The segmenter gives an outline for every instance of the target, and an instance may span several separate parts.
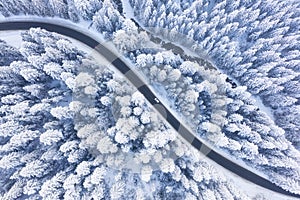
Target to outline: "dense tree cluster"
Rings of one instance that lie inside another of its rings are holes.
[[[300,149],[299,124],[299,105],[299,43],[297,39],[299,36],[299,2],[294,0],[286,1],[235,1],[231,0],[219,1],[197,0],[199,1],[180,1],[176,2],[168,1],[148,0],[144,1],[130,0],[138,19],[142,22],[143,26],[164,28],[170,31],[170,36],[173,33],[180,33],[195,41],[197,45],[194,44],[195,49],[204,52],[213,59],[217,67],[236,79],[238,83],[247,87],[247,91],[261,98],[263,102],[267,107],[271,108],[275,118],[275,123],[285,130],[286,137],[298,150]],[[173,41],[180,42],[177,38],[173,38]],[[188,40],[182,40],[183,45]]]
[[[200,135],[217,146],[227,150],[238,159],[242,159],[247,163],[265,173],[275,182],[288,189],[282,181],[281,175],[286,176],[290,185],[292,191],[298,191],[297,182],[300,177],[291,177],[290,175],[292,170],[296,174],[299,169],[297,163],[299,159],[299,153],[286,139],[283,130],[274,124],[267,114],[259,109],[256,104],[254,97],[248,92],[246,87],[234,86],[228,83],[228,78],[214,70],[205,68],[193,62],[185,61],[171,52],[152,49],[152,53],[141,53],[144,49],[139,49],[126,54],[136,63],[137,69],[147,78],[149,83],[154,86],[156,92],[167,98],[169,102],[183,117],[194,129],[198,131]],[[283,167],[286,174],[282,174]],[[296,183],[293,182],[295,178]]]
[[[3,42],[4,52],[8,55],[17,55],[12,59],[7,59],[0,67],[1,84],[0,107],[0,199],[143,199],[156,198],[160,199],[177,198],[197,199],[199,195],[206,199],[210,199],[223,197],[248,199],[249,198],[238,190],[211,166],[203,160],[198,152],[177,138],[177,133],[168,126],[157,114],[145,99],[128,81],[105,66],[101,66],[85,53],[75,48],[69,40],[58,35],[38,28],[34,28],[22,33],[23,40],[20,49],[16,49]],[[172,79],[177,79],[180,73],[176,71],[172,74]]]
[[[155,54],[153,49],[152,53],[142,53],[132,58],[136,63],[137,68],[144,76],[148,78],[147,82],[154,86],[155,91],[168,100],[172,108],[176,110],[179,116],[197,132],[204,139],[216,147],[226,150],[230,156],[234,156],[238,160],[242,160],[248,165],[266,174],[272,181],[285,188],[294,192],[298,192],[299,177],[293,175],[298,174],[299,169],[298,165],[300,154],[285,137],[285,131],[274,123],[265,112],[261,111],[257,106],[254,97],[248,92],[246,87],[239,86],[234,87],[227,81],[227,77],[213,69],[206,68],[195,62],[186,61],[179,56],[169,51],[157,51]],[[286,177],[284,183],[281,177]]]
[[[162,91],[168,99],[174,99],[175,108],[189,121],[198,123],[200,117],[200,123],[197,127],[199,134],[219,147],[227,149],[231,154],[267,174],[273,182],[292,192],[299,193],[299,177],[291,174],[298,174],[299,152],[299,124],[298,101],[299,97],[298,86],[299,81],[298,58],[295,54],[298,50],[297,40],[299,23],[299,12],[294,10],[295,1],[279,2],[261,2],[219,1],[215,2],[205,1],[198,1],[192,2],[182,1],[174,3],[170,1],[152,1],[130,1],[139,22],[146,27],[157,27],[161,29],[147,29],[159,35],[162,29],[169,29],[168,39],[183,46],[191,43],[185,42],[192,40],[196,43],[192,48],[197,52],[205,53],[215,62],[216,66],[236,81],[240,86],[225,84],[226,76],[215,75],[205,77],[203,69],[199,71],[193,62],[182,61],[173,66],[168,63],[171,54],[164,60],[160,53],[137,53],[133,59],[137,63],[137,67],[142,70],[153,83],[165,86],[156,90]],[[186,80],[169,83],[165,79],[172,68],[179,69]],[[198,92],[196,104],[190,98],[193,93],[189,88],[193,88]],[[183,35],[187,35],[185,40],[177,40]],[[265,112],[264,106],[268,107],[272,112]],[[257,103],[257,98],[261,99],[263,104]],[[219,95],[217,90],[223,90]]]

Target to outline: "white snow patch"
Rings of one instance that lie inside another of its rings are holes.
[[[12,46],[16,48],[20,48],[21,46],[22,38],[20,33],[23,31],[13,30],[11,31],[0,31],[0,39],[5,40],[7,44]]]
[[[260,110],[261,111],[266,113],[274,123],[275,121],[275,119],[272,111],[271,108],[265,106],[262,101],[260,97],[254,95],[250,96],[255,99],[256,103],[255,101],[255,104]]]
[[[134,18],[134,12],[128,0],[121,0],[123,7],[123,15],[127,18],[129,19]]]

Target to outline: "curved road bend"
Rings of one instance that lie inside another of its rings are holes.
[[[91,37],[75,29],[63,26],[64,25],[58,25],[47,22],[41,22],[25,20],[17,20],[19,21],[4,22],[0,22],[0,31],[13,30],[27,30],[34,27],[38,27],[70,37],[83,43],[96,50],[100,54],[110,61],[118,70],[126,76],[129,80],[145,97],[179,134],[193,146],[201,152],[207,155],[208,158],[241,177],[255,184],[276,192],[286,195],[300,198],[300,195],[291,193],[291,192],[285,190],[266,179],[240,166],[219,154],[196,138],[189,130],[174,117],[171,113],[158,99],[144,82],[116,55],[110,50]]]

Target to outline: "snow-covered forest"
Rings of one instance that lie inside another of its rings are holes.
[[[287,1],[237,1],[233,0],[219,1],[181,1],[173,3],[172,1],[158,1],[154,0],[136,1],[133,0],[130,2],[133,7],[137,18],[147,27],[159,27],[183,34],[196,41],[199,48],[212,58],[218,68],[222,70],[228,75],[233,77],[240,84],[247,87],[247,91],[261,99],[265,105],[271,109],[274,116],[276,124],[285,130],[285,134],[287,138],[298,150],[300,149],[299,124],[300,115],[299,108],[299,67],[300,63],[299,58],[299,18],[300,13],[299,2],[291,0]]]
[[[154,111],[141,94],[125,79],[116,74],[110,69],[95,62],[85,53],[80,51],[67,40],[56,34],[39,29],[31,29],[22,34],[23,41],[20,49],[15,49],[2,41],[2,46],[8,56],[6,60],[1,60],[1,138],[0,155],[1,189],[2,199],[93,199],[144,199],[151,198],[166,199],[183,198],[194,199],[198,198],[199,193],[206,199],[221,197],[246,199],[247,197],[228,181],[210,165],[204,161],[196,150],[181,141],[176,132],[171,129]]]
[[[79,24],[113,42],[123,56],[132,63],[133,68],[169,106],[186,125],[199,137],[232,160],[257,172],[285,190],[298,194],[300,190],[300,49],[299,39],[300,29],[300,3],[294,0],[283,1],[221,0],[212,1],[202,0],[193,1],[187,0],[172,1],[144,0],[115,1],[111,0],[54,0],[10,1],[0,0],[0,12],[7,20],[11,16],[24,16],[59,17]],[[251,199],[246,192],[209,162],[195,149],[183,140],[157,112],[139,91],[123,76],[105,62],[99,63],[89,53],[82,50],[65,37],[39,28],[33,28],[23,32],[20,48],[13,47],[4,40],[0,41],[0,199],[199,199]],[[203,62],[192,60],[186,55],[165,49],[163,45],[153,40],[153,35],[193,51]],[[125,17],[124,2],[133,8],[135,20]]]

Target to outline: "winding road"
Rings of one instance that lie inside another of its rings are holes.
[[[194,147],[218,164],[245,179],[255,184],[278,193],[294,197],[300,198],[300,195],[294,194],[285,190],[266,179],[246,169],[221,155],[206,145],[197,138],[196,138],[192,132],[187,129],[185,125],[180,122],[165,106],[143,81],[142,79],[138,77],[122,59],[107,47],[103,45],[85,33],[78,31],[77,27],[72,28],[63,25],[53,24],[49,22],[24,20],[14,20],[10,21],[0,22],[0,31],[15,30],[27,30],[34,27],[40,27],[44,29],[64,35],[77,40],[96,50],[100,54],[113,64],[120,72],[126,76],[129,80],[145,97],[153,106],[166,120],[180,135]]]

